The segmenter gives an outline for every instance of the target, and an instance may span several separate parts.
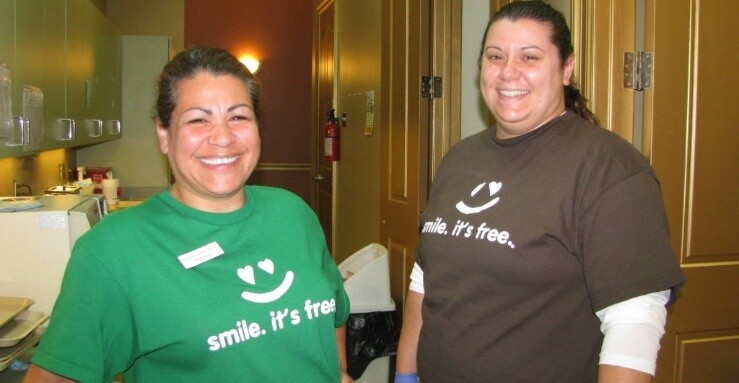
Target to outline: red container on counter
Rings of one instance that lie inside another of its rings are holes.
[[[109,167],[85,167],[85,178],[91,178],[95,185],[94,189],[94,193],[98,194],[102,194],[102,180],[108,178],[108,174],[112,169]]]

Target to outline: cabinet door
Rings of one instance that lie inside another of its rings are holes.
[[[16,1],[16,50],[15,67],[13,73],[13,104],[14,116],[23,116],[29,129],[21,152],[29,154],[40,151],[45,127],[43,108],[45,99],[39,96],[44,92],[45,68],[44,58],[45,47],[44,43],[45,33],[43,19],[43,0]],[[34,87],[34,91],[28,91],[29,87]]]
[[[99,140],[107,140],[120,137],[121,103],[122,92],[121,87],[122,41],[122,36],[108,20],[101,13],[95,13],[93,23],[96,37],[94,46],[95,58],[95,67],[93,89],[93,109],[98,121],[102,121],[102,129],[95,134],[101,134]]]
[[[15,0],[0,0],[0,66],[4,66],[10,73],[13,77],[15,70]],[[0,158],[15,156],[21,152],[21,147],[12,146],[16,141],[14,135],[12,123],[12,117],[15,115],[13,109],[0,112],[0,147]],[[10,77],[10,87],[14,86],[14,78]],[[7,78],[2,81],[7,86]]]
[[[14,67],[15,55],[15,0],[0,0],[0,65],[5,65],[9,68]]]
[[[45,36],[43,56],[46,67],[44,71],[44,114],[45,120],[44,139],[42,145],[42,150],[51,150],[60,148],[65,146],[65,140],[70,134],[67,124],[66,96],[66,21],[65,2],[56,0],[44,0],[44,7],[43,12]]]
[[[66,106],[67,118],[74,121],[76,126],[73,139],[67,142],[67,147],[72,147],[93,142],[84,126],[86,120],[94,119],[92,107],[92,84],[94,76],[94,59],[93,40],[94,32],[90,20],[94,11],[92,4],[86,0],[67,0],[67,7],[66,31],[67,35],[66,52]]]
[[[121,90],[120,86],[121,50],[121,36],[109,21],[88,0],[68,0],[67,5],[67,111],[76,124],[75,138],[67,145],[73,147],[82,146],[106,141],[120,136],[120,131],[111,120],[120,120]]]

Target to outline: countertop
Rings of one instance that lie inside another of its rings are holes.
[[[115,205],[106,205],[109,213],[112,212],[119,211],[129,207],[135,206],[144,201],[142,200],[121,200]]]

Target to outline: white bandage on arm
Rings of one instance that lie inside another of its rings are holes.
[[[664,290],[629,299],[604,308],[596,313],[601,321],[601,330],[604,335],[599,364],[613,365],[632,369],[655,375],[657,354],[660,347],[659,341],[664,332],[667,315],[665,305],[670,299],[670,290]]]
[[[419,293],[424,294],[425,292],[423,281],[423,271],[420,266],[416,263],[414,263],[414,266],[411,272],[410,277],[410,281],[409,290]]]

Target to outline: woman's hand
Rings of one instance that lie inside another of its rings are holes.
[[[342,369],[341,370],[341,383],[353,383],[354,381],[351,377],[347,372],[346,370]]]

